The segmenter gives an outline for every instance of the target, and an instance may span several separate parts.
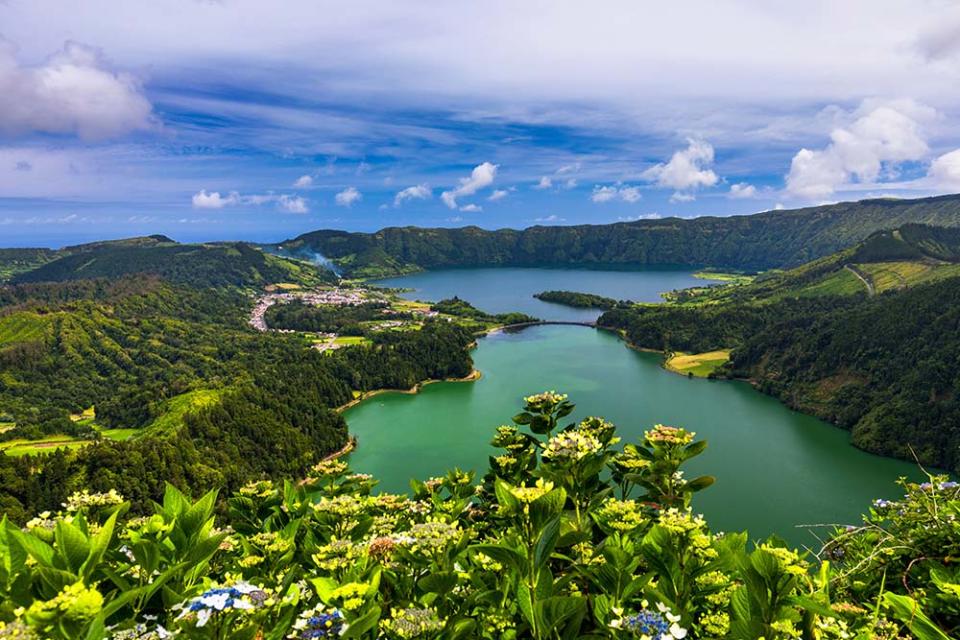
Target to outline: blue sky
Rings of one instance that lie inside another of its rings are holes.
[[[960,191],[960,12],[954,3],[930,0],[770,2],[693,1],[667,7],[626,0],[598,2],[429,2],[194,0],[110,1],[8,0],[0,3],[0,246],[60,245],[108,237],[162,232],[184,241],[220,239],[280,240],[318,227],[370,230],[393,225],[512,227],[606,222],[671,216],[726,215],[880,196],[909,197]]]

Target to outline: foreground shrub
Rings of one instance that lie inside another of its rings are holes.
[[[411,484],[410,495],[375,494],[376,479],[351,472],[343,460],[323,461],[301,482],[254,481],[218,505],[214,491],[195,501],[171,485],[148,517],[128,517],[128,506],[118,494],[78,493],[57,514],[41,513],[21,530],[5,518],[0,527],[0,638],[232,638],[503,639],[641,638],[657,640],[692,638],[948,638],[960,623],[960,586],[954,559],[960,556],[960,489],[940,476],[920,485],[903,483],[906,493],[900,502],[876,502],[861,525],[833,531],[818,558],[799,553],[775,538],[751,545],[746,533],[714,534],[691,507],[695,494],[713,484],[710,476],[686,480],[681,466],[707,446],[685,430],[657,424],[638,442],[620,448],[614,425],[598,417],[563,425],[575,407],[565,396],[551,392],[528,397],[511,425],[498,427],[492,444],[501,450],[481,480],[461,470]]]

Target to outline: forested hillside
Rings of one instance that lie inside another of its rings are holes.
[[[159,240],[160,236],[147,238],[153,242],[118,241],[71,247],[63,250],[58,258],[32,270],[20,273],[12,278],[13,283],[44,282],[58,282],[139,274],[157,275],[173,283],[212,287],[231,286],[256,286],[289,280],[298,281],[306,277],[313,282],[333,279],[333,275],[325,270],[307,269],[300,263],[268,254],[245,243],[206,244],[202,245],[182,244]]]
[[[909,222],[960,228],[960,195],[911,200],[882,199],[731,217],[670,218],[609,224],[547,227],[537,226],[522,230],[504,229],[489,232],[474,226],[456,229],[392,227],[371,234],[322,229],[266,248],[304,257],[318,253],[330,259],[348,274],[359,276],[384,276],[410,270],[465,266],[610,266],[669,265],[708,266],[755,270],[798,265],[846,248],[881,230],[897,228]]]
[[[332,276],[307,264],[267,255],[247,245],[178,245],[161,237],[70,247],[62,257],[16,277],[17,284],[0,286],[0,443],[30,442],[34,454],[48,442],[55,453],[16,457],[0,453],[0,510],[17,521],[30,512],[56,507],[74,490],[121,490],[139,510],[162,494],[165,482],[201,487],[238,487],[252,478],[297,475],[347,442],[347,427],[335,408],[351,401],[357,393],[384,388],[409,388],[426,379],[467,376],[473,368],[468,349],[475,336],[455,323],[427,320],[421,330],[371,335],[367,345],[320,353],[305,336],[258,332],[247,324],[257,287],[272,282],[314,284]]]
[[[960,340],[960,280],[954,262],[958,233],[916,226],[874,236],[856,247],[805,266],[746,285],[697,292],[680,297],[677,303],[616,309],[602,315],[600,325],[622,331],[631,342],[645,348],[694,353],[733,348],[731,360],[718,374],[752,379],[760,389],[805,412],[815,414],[852,431],[853,443],[869,451],[911,459],[916,455],[922,462],[952,469],[960,467]],[[895,272],[908,275],[885,289],[874,284],[869,290],[845,267],[852,267],[879,284],[876,274]]]

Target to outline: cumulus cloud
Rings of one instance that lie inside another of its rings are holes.
[[[635,203],[641,199],[639,187],[626,185],[618,182],[613,185],[595,185],[591,195],[591,200],[595,203],[604,203],[616,200],[620,200],[629,203]]]
[[[579,161],[561,166],[550,176],[542,176],[537,184],[533,188],[539,190],[545,190],[555,187],[568,190],[576,188],[578,184],[577,179],[571,175],[579,173],[582,165]]]
[[[745,182],[739,182],[731,185],[728,196],[734,199],[747,199],[755,197],[757,193],[756,187]]]
[[[396,193],[394,200],[394,206],[399,207],[404,201],[416,199],[423,200],[432,197],[432,191],[427,184],[420,184],[418,185],[410,186]]]
[[[861,183],[873,183],[884,173],[894,173],[899,163],[923,159],[930,150],[921,132],[921,123],[936,115],[932,109],[908,100],[883,103],[865,102],[853,115],[854,119],[849,126],[835,128],[832,132],[830,145],[818,150],[803,148],[792,159],[790,170],[786,177],[786,187],[789,194],[807,199],[820,199],[830,196],[839,188],[853,181]]]
[[[309,209],[306,201],[303,197],[284,194],[256,194],[242,195],[235,191],[231,191],[225,196],[217,191],[209,192],[203,189],[192,196],[192,207],[199,209],[220,209],[237,205],[258,206],[269,203],[275,203],[279,209],[291,213],[307,213]]]
[[[152,126],[152,108],[133,75],[109,70],[99,51],[75,42],[67,42],[62,49],[38,66],[23,66],[17,59],[15,46],[0,37],[0,132],[8,134],[44,133],[76,135],[85,140],[112,138]]]
[[[659,213],[653,212],[651,213],[633,216],[624,216],[618,217],[618,221],[625,222],[630,222],[642,220],[652,220],[661,219],[662,217]]]
[[[478,205],[472,203],[459,207],[459,211],[464,212],[469,212],[471,213],[476,212],[480,212],[484,209]]]
[[[338,206],[351,207],[353,204],[362,200],[362,193],[354,187],[350,186],[335,195],[335,202]]]
[[[689,193],[676,192],[671,195],[670,200],[671,203],[682,203],[691,202],[696,200],[696,196]]]
[[[555,214],[552,214],[547,216],[535,218],[534,221],[538,223],[549,223],[560,222],[565,221],[565,219]]]
[[[220,192],[215,191],[209,193],[204,189],[192,196],[192,207],[202,209],[220,209],[232,205],[238,204],[240,201],[239,193],[232,192],[226,197],[221,196]]]
[[[469,196],[474,194],[481,189],[491,185],[495,180],[499,166],[489,162],[485,162],[476,166],[472,171],[469,177],[460,178],[458,186],[452,190],[441,192],[441,198],[450,209],[457,209],[457,198],[464,196]]]
[[[314,182],[314,178],[310,175],[302,175],[292,184],[296,188],[304,188],[312,186]]]
[[[691,138],[687,138],[687,148],[675,152],[667,163],[660,163],[643,172],[642,177],[653,182],[662,187],[674,189],[678,191],[689,191],[704,187],[710,187],[716,185],[719,179],[717,175],[710,167],[714,161],[714,148],[707,141]]]
[[[505,189],[498,189],[493,191],[491,195],[488,198],[489,201],[497,201],[503,199],[509,195],[510,191]]]
[[[921,55],[930,60],[941,60],[950,58],[960,54],[960,11],[956,9],[947,17],[938,16],[937,20],[921,31],[914,44]]]
[[[955,190],[960,190],[960,149],[958,149],[940,156],[932,162],[928,172],[928,177],[932,179],[938,187]]]
[[[287,212],[301,214],[308,213],[309,209],[305,199],[299,196],[281,195],[278,200],[279,207]]]

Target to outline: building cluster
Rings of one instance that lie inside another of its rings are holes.
[[[261,296],[254,307],[250,317],[249,324],[259,331],[265,331],[269,330],[265,320],[265,315],[268,308],[274,304],[299,301],[305,304],[317,305],[357,306],[370,300],[359,291],[336,288],[322,291],[272,293]]]

